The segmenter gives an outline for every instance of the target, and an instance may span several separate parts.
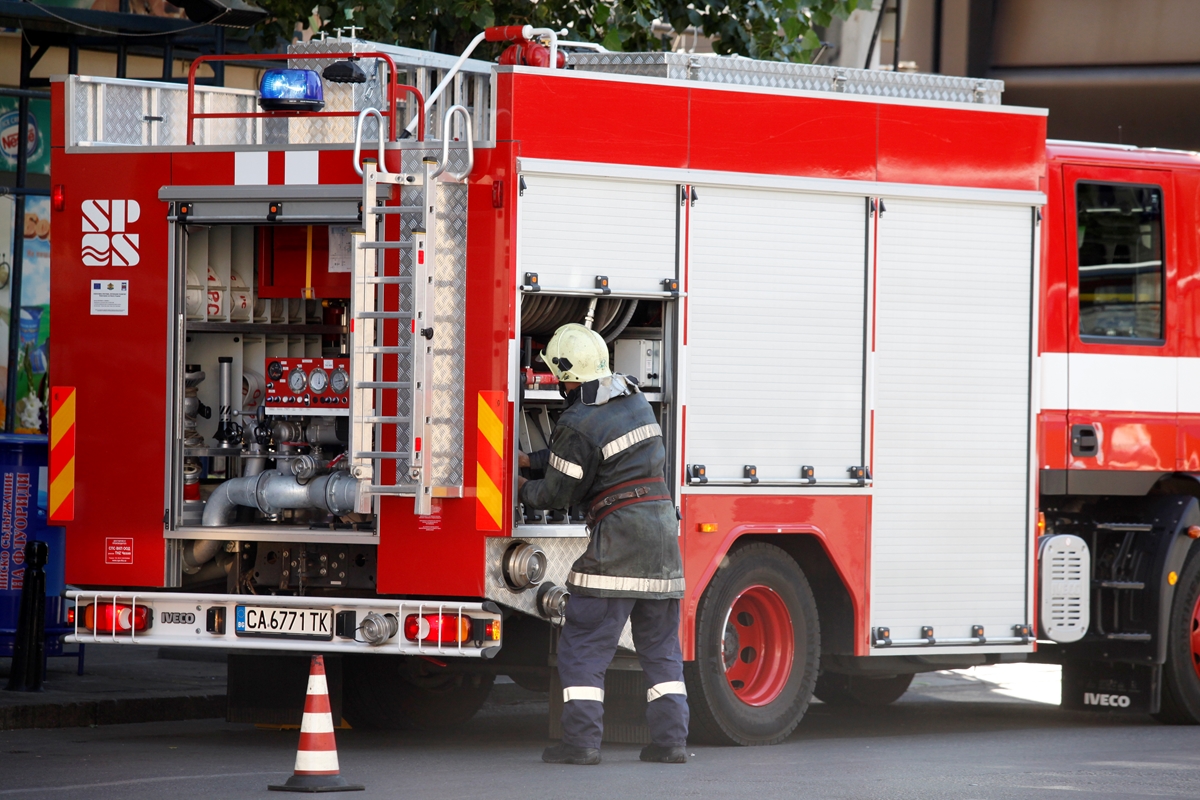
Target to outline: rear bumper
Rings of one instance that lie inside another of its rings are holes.
[[[141,593],[74,590],[66,595],[76,603],[75,631],[64,640],[69,643],[112,643],[130,645],[209,647],[230,649],[343,653],[369,653],[448,657],[494,657],[499,651],[503,640],[482,640],[443,644],[407,640],[403,634],[405,618],[409,615],[444,614],[501,625],[501,609],[490,601],[480,602],[304,597],[156,592]],[[331,611],[335,622],[343,612],[354,612],[355,623],[324,636],[296,637],[240,633],[236,631],[237,606],[297,609],[309,611]],[[92,631],[82,626],[83,608],[93,603],[126,605],[134,610],[147,608],[152,622],[145,630],[113,633]],[[381,614],[396,614],[400,631],[388,641],[374,646],[360,640],[355,627],[371,611]],[[210,622],[223,619],[223,626]]]

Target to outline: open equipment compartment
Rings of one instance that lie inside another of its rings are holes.
[[[352,514],[357,482],[340,465],[346,460],[349,422],[348,304],[353,255],[351,229],[358,226],[359,186],[350,186],[319,203],[287,203],[292,216],[280,214],[284,201],[260,198],[261,190],[166,187],[160,195],[171,202],[169,219],[172,287],[168,448],[167,527],[168,552],[174,554],[166,575],[178,584],[225,580],[229,592],[252,586],[302,589],[305,570],[289,570],[289,559],[309,556],[321,562],[318,572],[332,588],[362,584],[369,570],[347,568],[373,565],[374,517]]]
[[[549,447],[556,420],[566,408],[555,378],[539,354],[559,326],[572,322],[588,325],[607,341],[612,371],[635,377],[657,415],[668,453],[673,455],[678,440],[676,387],[678,379],[679,326],[679,274],[683,211],[688,195],[686,188],[674,183],[613,179],[540,172],[524,176],[518,211],[518,274],[524,276],[516,294],[520,311],[517,328],[518,360],[515,445],[527,454]],[[586,537],[585,509],[526,509],[516,500],[515,476],[540,477],[514,468],[514,537]],[[668,457],[666,481],[674,493],[678,483],[674,457]]]

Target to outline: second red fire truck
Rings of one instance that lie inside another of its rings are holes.
[[[778,743],[796,727],[814,694],[829,704],[884,704],[901,696],[916,672],[1031,659],[1064,664],[1063,705],[1147,711],[1169,721],[1200,722],[1200,434],[1196,211],[1200,166],[1193,154],[1046,141],[1045,111],[1001,105],[999,82],[764,62],[684,53],[612,53],[520,27],[491,29],[475,40],[514,41],[523,55],[497,65],[345,39],[299,44],[265,68],[261,92],[73,76],[54,83],[51,518],[65,525],[77,640],[231,649],[231,719],[271,717],[271,687],[301,652],[326,652],[339,711],[354,726],[424,725],[469,718],[500,674],[532,687],[553,686],[553,630],[567,599],[564,576],[588,539],[582,509],[527,509],[516,502],[517,453],[545,447],[564,406],[539,352],[559,324],[586,321],[610,343],[614,367],[641,380],[667,441],[687,583],[682,634],[695,736],[742,744]],[[628,671],[612,670],[609,693],[644,691]]]

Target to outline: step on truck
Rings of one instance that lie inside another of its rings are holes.
[[[613,53],[528,27],[490,28],[473,42],[512,42],[498,64],[342,38],[293,44],[286,54],[235,57],[263,71],[260,92],[202,85],[195,61],[187,84],[72,76],[53,82],[53,280],[51,518],[65,527],[76,642],[230,649],[231,719],[269,721],[271,688],[297,653],[326,653],[336,709],[355,727],[430,726],[469,718],[500,674],[530,688],[553,687],[555,629],[569,600],[564,578],[588,539],[584,508],[530,509],[517,502],[518,454],[547,447],[564,402],[539,352],[559,324],[585,322],[609,343],[615,370],[636,377],[657,413],[666,443],[687,586],[681,629],[694,738],[745,744],[778,743],[797,726],[814,695],[829,704],[883,705],[899,698],[919,671],[1027,661],[1062,663],[1064,706],[1149,712],[1174,723],[1200,721],[1200,482],[1200,334],[1195,321],[1199,166],[1193,154],[1046,141],[1046,111],[1002,105],[1000,81],[776,63],[684,53]],[[608,684],[637,697],[644,691],[633,672],[613,669]],[[633,665],[628,634],[613,667]]]

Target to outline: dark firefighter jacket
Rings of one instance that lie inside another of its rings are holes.
[[[582,503],[589,506],[612,488],[638,479],[663,479],[666,454],[663,439],[652,408],[633,380],[616,375],[584,384],[568,396],[569,406],[559,419],[549,449],[530,454],[531,467],[545,469],[545,479],[527,481],[520,491],[520,502],[534,509],[565,509]],[[674,504],[669,499],[624,504],[594,523],[587,549],[574,564],[566,583],[573,594],[599,597],[682,598],[684,582],[677,531],[678,523]]]

